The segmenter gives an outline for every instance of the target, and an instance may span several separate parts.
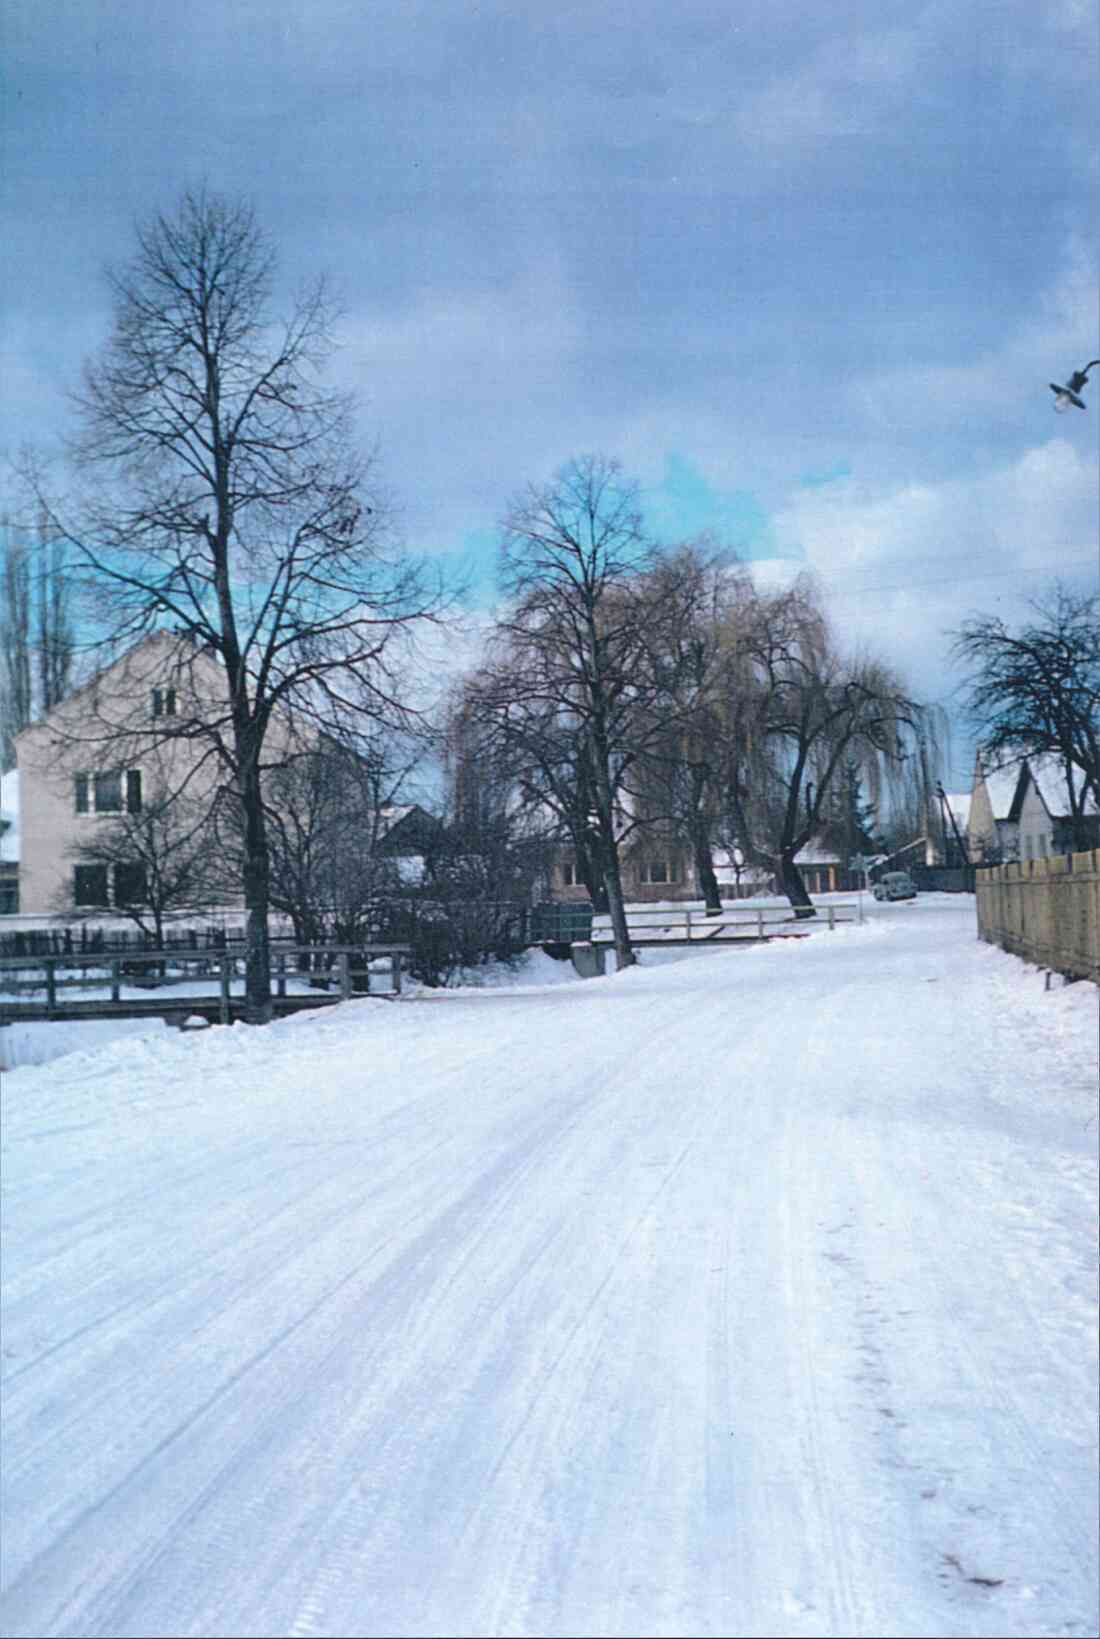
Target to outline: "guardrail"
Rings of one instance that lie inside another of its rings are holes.
[[[235,1004],[243,1002],[243,992],[234,995],[234,985],[243,981],[245,954],[240,947],[211,951],[161,950],[109,954],[99,953],[0,958],[0,1020],[56,1017],[77,1007],[82,1015],[94,1016],[97,1010],[117,1014],[126,1006],[123,988],[172,992],[187,981],[217,979],[216,999],[220,1021],[228,1024]],[[276,946],[271,951],[273,993],[278,1000],[298,1000],[305,1006],[320,999],[309,992],[332,988],[334,1001],[349,999],[355,994],[370,994],[371,977],[380,961],[387,966],[393,993],[401,993],[403,959],[411,955],[411,946],[404,944]],[[189,1000],[209,1005],[212,997],[181,995],[165,997],[163,1005],[179,1012]],[[99,999],[81,1000],[78,993],[92,989],[110,992]],[[288,983],[302,983],[308,988],[294,997],[289,996]],[[140,1011],[155,1011],[159,996],[146,1000]],[[44,1000],[22,1001],[18,997],[40,997]]]
[[[625,915],[631,943],[713,943],[799,936],[811,931],[815,923],[825,922],[831,932],[838,925],[862,920],[860,906],[854,903],[831,903],[818,908],[813,918],[799,918],[787,907],[732,908],[715,915],[685,908],[628,910]],[[593,916],[590,939],[593,944],[611,944],[614,938],[609,914]]]

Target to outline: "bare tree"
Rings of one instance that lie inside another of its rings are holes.
[[[751,629],[757,721],[743,785],[730,795],[738,833],[749,838],[755,857],[772,864],[797,915],[814,915],[795,857],[826,824],[834,808],[836,788],[855,771],[866,783],[869,800],[876,805],[882,789],[905,779],[915,766],[927,808],[937,770],[939,724],[935,713],[912,699],[888,665],[870,658],[850,660],[838,651],[823,611],[810,583],[800,582],[788,592],[761,598]]]
[[[747,753],[746,735],[753,720],[751,708],[754,683],[746,631],[755,607],[751,584],[745,572],[725,554],[717,553],[706,543],[692,543],[656,565],[650,575],[650,593],[663,618],[646,630],[650,669],[659,686],[652,707],[659,720],[655,734],[640,737],[647,748],[627,777],[634,807],[649,821],[664,825],[690,847],[697,886],[710,913],[719,913],[721,902],[714,858],[726,809],[725,794],[736,782]]]
[[[1100,806],[1100,595],[1078,596],[1058,584],[1046,601],[1033,605],[1034,619],[1013,633],[999,617],[976,617],[959,628],[953,652],[973,668],[969,682],[969,709],[986,753],[1006,760],[1047,754],[1059,760],[1064,770],[1076,845],[1083,849],[1089,845],[1088,810]]]
[[[36,647],[38,675],[37,709],[45,714],[66,697],[71,686],[76,643],[71,604],[71,589],[65,544],[50,528],[47,516],[42,511],[39,521],[36,575]]]
[[[142,796],[115,819],[99,821],[93,833],[73,851],[77,866],[73,899],[62,908],[101,911],[107,907],[130,920],[162,949],[169,920],[178,913],[206,909],[225,879],[211,850],[207,807],[162,788]]]
[[[290,917],[299,943],[350,942],[371,936],[380,901],[400,888],[395,862],[386,855],[383,844],[391,813],[410,770],[410,762],[396,742],[381,733],[355,747],[327,738],[314,743],[272,774],[265,793],[271,869],[271,905]]]
[[[626,771],[639,755],[639,732],[656,733],[658,725],[650,708],[657,695],[646,634],[660,615],[645,573],[655,562],[655,552],[643,533],[637,486],[623,477],[618,463],[592,454],[569,461],[546,486],[532,485],[514,501],[504,520],[502,547],[503,585],[511,601],[510,613],[498,623],[496,653],[478,697],[483,714],[496,719],[502,737],[523,753],[541,780],[543,795],[555,805],[588,868],[598,870],[612,925],[619,966],[634,962],[623,905],[620,850],[629,823],[620,800]]]
[[[107,635],[115,645],[165,627],[192,638],[195,653],[214,658],[222,697],[194,724],[172,723],[173,735],[191,734],[210,750],[238,806],[244,843],[241,884],[247,915],[246,1017],[257,1024],[272,1017],[267,921],[270,898],[270,854],[263,780],[265,754],[276,719],[325,728],[357,712],[380,720],[401,707],[389,656],[393,635],[433,610],[416,570],[391,550],[374,467],[354,449],[350,399],[325,387],[320,373],[331,351],[332,308],[323,281],[301,292],[282,322],[272,312],[273,253],[249,206],[199,190],[138,229],[135,255],[110,275],[115,321],[108,343],[86,368],[75,457],[94,487],[69,541]]]
[[[41,713],[49,710],[66,696],[70,686],[75,645],[71,606],[71,588],[63,542],[51,531],[44,513],[33,527],[5,516],[0,526],[0,763],[7,768],[14,760],[14,737]]]
[[[14,763],[14,738],[32,719],[33,679],[31,648],[32,618],[32,576],[29,544],[24,536],[12,528],[10,519],[4,518],[0,548],[0,725],[0,762],[5,769]]]

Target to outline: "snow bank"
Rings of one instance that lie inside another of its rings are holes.
[[[166,1027],[161,1019],[105,1019],[73,1021],[28,1021],[0,1027],[0,1070],[10,1071],[20,1067],[44,1065],[73,1053],[87,1053],[117,1040],[163,1036]]]

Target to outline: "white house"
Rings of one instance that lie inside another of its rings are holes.
[[[1020,762],[987,768],[979,751],[976,761],[974,782],[969,809],[966,837],[970,862],[980,864],[986,860],[997,862],[1016,860],[1019,856],[1019,818],[1016,800],[1021,768]]]
[[[1051,755],[1022,759],[1015,763],[987,771],[978,755],[967,832],[970,857],[973,863],[1039,859],[1075,848],[1073,818],[1065,768],[1060,759]],[[1100,843],[1100,821],[1095,802],[1088,802],[1086,812],[1091,834],[1090,847]]]

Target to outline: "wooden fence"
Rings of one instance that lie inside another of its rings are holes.
[[[978,869],[975,877],[979,937],[1042,967],[1075,978],[1088,978],[1100,984],[1100,849]]]
[[[818,909],[817,916],[807,919],[799,918],[789,907],[725,908],[716,916],[701,911],[678,907],[631,909],[626,912],[627,925],[632,944],[724,943],[806,935],[824,924],[831,931],[840,924],[862,920],[858,903],[831,903]],[[600,945],[613,943],[613,934],[610,916],[605,913],[592,917],[591,942]]]
[[[244,1011],[244,954],[239,948],[199,953],[168,949],[121,955],[99,954],[0,958],[0,1026],[24,1020],[158,1014],[212,1014],[224,1024]],[[272,992],[276,1011],[296,1010],[371,993],[372,974],[385,969],[391,993],[401,994],[403,962],[412,954],[409,945],[373,944],[365,945],[272,946],[271,957]]]

